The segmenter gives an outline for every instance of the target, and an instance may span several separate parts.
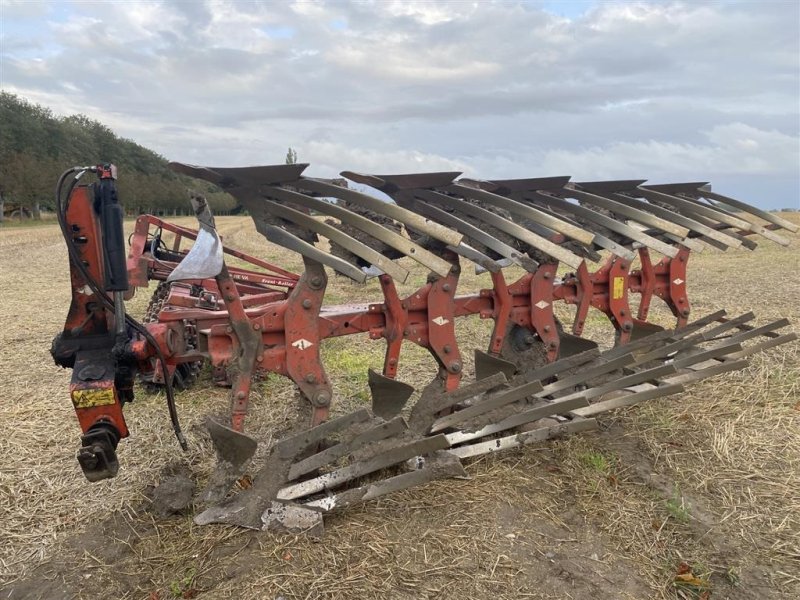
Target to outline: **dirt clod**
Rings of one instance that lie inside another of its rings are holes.
[[[196,487],[195,483],[190,479],[184,475],[175,475],[164,479],[154,490],[152,508],[157,515],[165,517],[182,512],[192,504],[192,500]]]

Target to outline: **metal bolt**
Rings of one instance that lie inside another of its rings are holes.
[[[392,358],[389,360],[389,364],[392,366],[395,366],[397,363],[398,362],[396,358]]]
[[[234,332],[233,331],[232,327],[228,326],[227,328],[226,326],[226,333],[230,334],[230,333]]]
[[[308,373],[305,378],[306,382],[311,383],[315,383],[316,381],[316,377],[314,374]]]
[[[625,309],[621,309],[620,312],[620,316],[624,316],[623,317],[626,315],[626,311]]]
[[[234,300],[234,296],[230,295],[229,295],[225,298],[227,302],[233,302]]]
[[[239,400],[244,400],[247,394],[243,391],[240,391],[236,393],[236,398]]]
[[[330,404],[331,398],[330,393],[325,390],[319,390],[312,398],[312,403],[316,406],[326,406]]]
[[[451,347],[450,345],[446,345],[443,347],[443,351],[445,354],[449,354],[451,351]]]
[[[257,331],[261,329],[261,328],[260,324],[256,323],[253,323],[252,328]]]
[[[312,303],[310,299],[304,299],[302,302],[302,306],[306,309],[310,309],[312,305]]]
[[[547,272],[543,274],[543,278],[546,279],[546,280],[551,278],[551,274],[548,272]]]
[[[410,335],[410,331],[407,327],[403,332],[403,335],[407,337],[408,336]]]
[[[311,287],[315,288],[316,289],[322,286],[322,278],[318,276],[315,276],[311,278],[310,283]]]
[[[264,357],[263,354],[259,354],[257,357],[257,361],[259,362],[263,361]]]
[[[559,346],[558,345],[555,341],[551,341],[550,343],[549,341],[548,347],[551,349],[555,349]]]
[[[445,283],[442,287],[445,292],[449,292],[451,288],[451,286],[449,283]]]
[[[629,332],[633,329],[633,325],[631,322],[627,322],[622,325],[622,327],[623,331],[628,332]]]
[[[453,362],[449,364],[449,368],[450,372],[455,373],[460,373],[462,369],[462,364],[458,361],[453,361]]]
[[[547,325],[543,327],[545,333],[546,332],[550,332],[551,330],[551,326]]]

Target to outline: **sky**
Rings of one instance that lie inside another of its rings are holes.
[[[313,176],[331,177],[343,170],[378,173],[456,170],[480,179],[571,175],[574,180],[647,179],[651,182],[710,181],[714,190],[768,208],[800,208],[800,0],[722,1],[461,1],[263,2],[227,0],[142,2],[47,2],[0,0],[0,87],[51,108],[57,114],[83,113],[172,160],[217,167],[283,163],[290,145]]]

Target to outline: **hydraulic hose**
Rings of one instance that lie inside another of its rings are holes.
[[[76,166],[64,171],[59,178],[56,186],[55,193],[56,214],[63,237],[66,243],[69,256],[72,263],[79,271],[89,287],[104,305],[107,310],[116,315],[114,303],[109,299],[104,288],[93,278],[79,256],[77,248],[71,235],[66,220],[66,207],[62,200],[63,196],[62,190],[67,177],[73,173],[78,173],[67,186],[67,198],[70,198],[73,190],[82,176],[88,171],[96,172],[96,167],[91,166],[85,167]],[[174,393],[167,365],[166,359],[156,341],[143,325],[129,315],[125,315],[125,319],[128,325],[144,337],[153,349],[165,375],[165,389],[168,410],[173,430],[180,445],[184,451],[188,450],[188,445],[181,429],[174,398]]]

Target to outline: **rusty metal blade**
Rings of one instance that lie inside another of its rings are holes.
[[[741,344],[727,341],[707,349],[701,350],[676,359],[672,363],[676,368],[681,369],[686,368],[707,360],[715,358],[727,357],[729,355],[742,350]]]
[[[373,414],[384,419],[390,419],[399,414],[414,391],[414,387],[408,384],[385,376],[369,368],[368,373],[368,383],[371,393]]]
[[[584,397],[589,400],[600,397],[610,392],[643,383],[656,380],[665,376],[673,374],[677,372],[676,366],[672,364],[664,364],[653,368],[637,372],[632,374],[618,378],[604,384],[579,391],[564,397],[564,398],[577,397]]]
[[[542,384],[537,381],[524,384],[512,389],[498,393],[483,399],[468,407],[437,419],[431,428],[431,433],[436,433],[485,413],[526,398],[542,391]]]
[[[480,380],[490,377],[496,373],[504,373],[509,380],[515,375],[517,370],[516,365],[497,356],[475,349],[474,351],[475,379]]]
[[[459,246],[448,246],[447,248],[453,252],[475,263],[476,267],[476,274],[488,271],[494,273],[500,272],[504,266],[481,252],[462,242]],[[506,262],[510,264],[511,260]]]
[[[696,220],[652,203],[619,193],[610,193],[606,196],[618,202],[632,206],[651,213],[664,219],[672,221],[679,225],[683,226],[695,233],[711,239],[721,244],[723,250],[729,247],[737,248],[742,245],[740,241]],[[629,192],[638,195],[636,191]]]
[[[270,225],[264,225],[258,229],[268,240],[318,262],[330,267],[336,271],[360,283],[366,281],[367,275],[349,262],[329,254],[302,240],[296,236],[278,227]]]
[[[335,488],[352,480],[399,463],[418,455],[422,455],[449,447],[444,434],[411,442],[397,447],[366,460],[358,462],[319,476],[313,479],[290,485],[281,489],[277,495],[278,500],[294,500],[329,489]]]
[[[452,446],[498,433],[524,425],[543,418],[566,413],[589,404],[585,397],[575,397],[567,399],[560,399],[519,413],[513,414],[497,423],[488,425],[473,431],[458,431],[445,435]]]
[[[221,424],[213,419],[209,418],[206,421],[206,427],[210,435],[217,457],[217,463],[208,483],[200,496],[200,501],[209,503],[221,501],[226,495],[234,484],[244,473],[247,465],[257,449],[258,443],[250,437]]]
[[[658,186],[648,186],[640,186],[637,193],[649,200],[666,203],[674,207],[678,212],[696,220],[697,215],[698,216],[739,229],[749,230],[749,223],[741,219],[729,216],[707,205],[702,205],[684,198],[658,191]]]
[[[441,460],[438,453],[426,460],[426,466],[420,469],[404,473],[320,499],[306,503],[305,506],[329,512],[340,510],[359,503],[368,501],[387,494],[419,486],[438,479],[449,478],[466,478],[467,474],[458,458],[443,450]]]
[[[605,249],[620,257],[631,261],[635,259],[636,255],[632,250],[619,244],[598,232],[594,231],[594,244],[600,248]],[[546,203],[544,198],[539,197],[537,192],[516,192],[512,195],[515,199],[528,203],[535,204],[540,210],[554,214],[561,218],[566,218],[560,212],[556,211],[553,207]],[[570,211],[566,211],[574,217],[574,213]]]
[[[591,340],[563,332],[559,332],[559,358],[566,358],[571,356],[578,355],[584,352],[598,348],[598,344]]]
[[[576,268],[583,262],[582,258],[560,246],[492,212],[460,199],[437,192],[426,190],[417,190],[413,192],[420,201],[431,201],[441,204],[458,212],[466,214],[502,231],[515,238],[543,252],[564,263]]]
[[[538,197],[543,199],[547,203],[561,210],[572,213],[588,220],[592,221],[633,241],[637,242],[671,258],[675,257],[678,252],[676,248],[625,224],[580,205],[573,204],[565,200],[563,196],[569,197],[573,195],[572,190],[567,189],[557,194],[549,192],[537,192]]]
[[[651,387],[647,389],[611,399],[602,401],[592,404],[587,407],[574,410],[572,414],[583,417],[592,417],[604,412],[618,408],[627,407],[649,400],[683,392],[685,390],[684,386],[678,383],[670,383]]]
[[[593,233],[539,210],[532,206],[518,202],[508,197],[457,183],[443,188],[443,191],[454,193],[464,197],[481,201],[504,209],[512,213],[558,232],[583,244],[589,246],[593,243],[595,237]]]
[[[409,239],[376,223],[365,217],[356,214],[340,206],[296,192],[274,187],[270,187],[263,190],[264,194],[281,201],[293,203],[336,218],[364,232],[408,256],[428,269],[444,277],[449,274],[451,267],[450,263],[415,243]]]
[[[542,381],[561,374],[570,370],[594,361],[599,358],[601,354],[596,344],[592,343],[592,346],[581,352],[568,356],[562,357],[558,360],[525,373],[524,377],[526,381]]]
[[[498,180],[491,180],[491,181],[462,178],[462,182],[468,182],[488,191],[498,194],[505,195],[521,192],[546,191],[554,191],[562,189],[570,180],[571,176],[558,176],[552,177]]]
[[[303,188],[322,195],[342,199],[391,218],[402,223],[418,232],[423,233],[446,244],[457,246],[461,242],[463,235],[449,228],[444,227],[398,205],[386,202],[372,196],[325,182],[321,180],[312,178],[302,178],[298,185]]]
[[[737,219],[744,222],[748,225],[741,230],[746,232],[748,231],[760,235],[765,238],[784,246],[788,246],[790,244],[789,240],[757,223],[749,213],[740,214],[735,214],[717,202],[689,194],[680,194],[680,197],[685,199],[697,205],[705,207],[709,206],[731,219]]]
[[[421,399],[414,407],[412,411],[412,419],[418,414],[426,415],[437,414],[458,404],[478,397],[487,392],[501,388],[508,389],[505,385],[508,380],[504,372],[498,372],[490,376],[461,387],[437,397],[433,397],[426,402]]]
[[[317,444],[329,436],[346,433],[353,427],[370,420],[372,416],[369,410],[363,408],[358,410],[330,420],[305,431],[293,435],[278,442],[275,446],[277,452],[281,457],[293,459],[308,448]]]
[[[264,199],[265,207],[270,213],[315,232],[333,241],[362,259],[374,265],[397,281],[405,282],[409,274],[408,270],[401,267],[387,257],[332,226],[313,217],[284,205]]]
[[[638,320],[634,320],[634,328],[631,333],[631,339],[632,341],[652,335],[664,331],[664,328],[658,325],[644,321]]]
[[[473,240],[521,266],[530,272],[535,272],[539,265],[537,262],[478,228],[452,214],[412,197],[413,206],[416,210],[444,225],[452,227],[470,239]]]
[[[193,165],[179,162],[169,162],[168,167],[174,172],[190,176],[195,178],[204,180],[212,183],[217,184],[223,179],[223,176],[215,171],[211,168],[197,165]]]
[[[682,385],[707,378],[713,376],[745,368],[749,364],[747,360],[724,360],[720,362],[712,361],[714,364],[707,366],[703,366],[687,373],[681,373],[669,378],[669,383]]]
[[[380,423],[364,432],[310,456],[293,464],[289,470],[288,479],[290,481],[307,474],[350,454],[355,450],[368,444],[386,439],[402,433],[407,430],[407,425],[401,417],[396,417],[391,420]]]
[[[579,200],[610,211],[614,213],[631,219],[643,225],[683,238],[689,234],[689,229],[657,216],[626,204],[618,202],[607,197],[584,191],[582,184],[567,184],[566,188],[570,190],[573,197]]]
[[[800,226],[799,226],[772,213],[760,209],[754,206],[733,198],[707,190],[700,189],[695,192],[688,192],[694,195],[695,193],[709,199],[716,200],[730,206],[751,214],[789,231],[794,232],[800,231]]]
[[[743,219],[749,223],[749,231],[759,235],[767,239],[785,247],[790,245],[790,241],[786,238],[776,233],[771,229],[759,223],[753,215],[744,211],[737,213],[730,210],[725,206],[718,202],[704,197],[703,199],[710,205],[716,209],[732,216]],[[694,201],[700,202],[700,198],[686,194],[681,195]],[[769,226],[773,228],[778,228],[774,225]]]
[[[257,187],[265,185],[277,185],[297,181],[308,166],[308,163],[299,163],[295,164],[285,164],[236,168],[212,167],[214,171],[220,173],[224,178],[220,185],[224,188],[229,180],[233,186],[250,187]]]
[[[695,239],[689,237],[681,238],[677,236],[673,236],[672,234],[665,234],[665,237],[676,244],[684,246],[689,249],[696,253],[700,253],[704,251],[705,247],[701,242]]]
[[[741,359],[751,355],[757,352],[763,351],[798,339],[798,334],[793,332],[792,333],[781,335],[777,337],[769,339],[754,345],[746,347],[741,351],[726,356],[731,359]]]
[[[612,180],[594,181],[578,182],[576,183],[580,188],[597,195],[607,196],[608,194],[635,191],[641,185],[647,182],[645,179],[640,180]]]
[[[522,445],[544,441],[568,434],[595,429],[598,425],[594,419],[575,418],[571,421],[551,427],[538,429],[528,432],[477,443],[464,445],[450,450],[451,453],[460,458],[473,457],[518,447]]]
[[[627,354],[615,358],[606,362],[602,362],[582,369],[578,373],[566,376],[553,383],[547,384],[537,396],[541,397],[545,397],[572,387],[583,384],[597,377],[622,368],[634,362],[634,356]]]
[[[349,171],[343,171],[341,175],[359,183],[369,185],[391,195],[395,192],[400,191],[414,189],[438,187],[451,184],[462,172],[437,172],[406,174],[384,175],[368,175],[356,173]]]

